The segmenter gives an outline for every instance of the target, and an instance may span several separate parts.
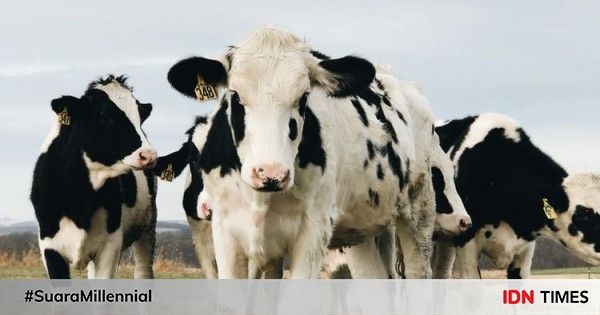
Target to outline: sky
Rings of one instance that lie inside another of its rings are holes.
[[[108,73],[127,74],[139,101],[154,103],[153,113],[143,127],[159,154],[171,153],[185,140],[184,132],[191,124],[195,115],[209,112],[215,104],[196,102],[180,95],[170,87],[166,79],[168,68],[180,59],[195,55],[217,59],[231,44],[239,42],[257,27],[271,25],[291,31],[308,40],[313,48],[334,57],[354,54],[389,67],[400,78],[417,82],[423,88],[437,119],[450,119],[490,111],[507,114],[519,121],[535,142],[570,172],[600,171],[600,2],[595,0],[469,1],[300,1],[296,2],[240,1],[103,1],[6,1],[0,2],[0,104],[2,121],[0,128],[0,224],[34,219],[33,209],[29,201],[32,171],[40,146],[56,117],[50,109],[50,100],[63,95],[80,96],[90,81]],[[172,183],[160,182],[158,197],[158,220],[186,220],[181,204],[184,182],[182,177]]]

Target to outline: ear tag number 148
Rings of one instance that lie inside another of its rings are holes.
[[[199,101],[206,101],[210,100],[215,99],[217,98],[217,94],[216,90],[213,86],[206,84],[202,76],[198,74],[197,77],[198,82],[195,91],[196,96]]]

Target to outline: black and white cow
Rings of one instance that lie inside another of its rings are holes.
[[[544,235],[562,244],[583,260],[595,265],[600,265],[600,175],[590,174],[580,174],[568,175],[563,168],[533,144],[528,136],[514,119],[500,114],[488,113],[451,121],[436,128],[443,147],[453,160],[456,171],[456,186],[473,221],[473,227],[463,235],[454,238],[456,248],[443,243],[439,271],[436,276],[450,278],[455,250],[457,259],[453,265],[460,278],[479,278],[477,266],[480,254],[484,253],[492,258],[498,266],[507,268],[507,278],[524,278],[529,277],[536,236]]]
[[[212,264],[215,258],[213,246],[211,223],[212,208],[210,198],[203,185],[201,171],[197,168],[198,152],[193,142],[192,135],[195,133],[202,134],[201,128],[206,128],[207,118],[200,115],[192,128],[187,131],[188,141],[177,151],[165,156],[159,157],[155,171],[156,175],[160,177],[165,169],[172,169],[174,177],[178,176],[188,167],[186,174],[186,186],[183,196],[183,207],[186,213],[196,251],[197,257],[203,268],[207,278],[211,279],[216,276],[216,267]],[[436,197],[436,208],[435,231],[437,235],[450,236],[458,235],[470,227],[471,221],[457,192],[454,183],[454,168],[447,154],[437,144],[432,152],[431,158],[432,164],[432,181]],[[340,268],[339,264],[346,264],[345,254],[331,249],[328,253],[328,263],[324,263],[329,271]],[[387,264],[395,264],[396,260],[390,260]],[[271,273],[267,272],[266,277],[271,277]],[[271,270],[277,266],[270,266]],[[437,140],[437,135],[433,135]],[[387,267],[391,270],[395,268]]]
[[[187,167],[186,178],[186,185],[183,196],[182,202],[190,230],[197,258],[207,279],[214,279],[218,276],[217,271],[213,243],[211,222],[212,212],[210,201],[202,180],[202,174],[197,164],[199,160],[198,151],[192,141],[192,137],[196,130],[207,124],[207,117],[202,116],[198,116],[193,126],[186,132],[188,139],[179,150],[167,155],[158,158],[154,171],[156,176],[161,176],[165,170],[171,170],[173,177],[178,177]]]
[[[39,243],[44,264],[50,278],[70,278],[70,265],[80,269],[88,266],[88,278],[112,278],[122,250],[133,244],[136,278],[151,278],[155,239],[156,211],[155,201],[156,191],[156,180],[149,168],[155,164],[157,153],[151,146],[141,128],[142,122],[148,118],[152,109],[151,104],[140,103],[133,95],[124,76],[112,76],[92,82],[81,98],[66,96],[55,99],[51,102],[52,109],[59,117],[43,145],[34,170],[31,198],[39,225]]]
[[[429,149],[427,145],[415,146],[417,142],[433,144],[433,119],[428,107],[416,115],[409,115],[406,103],[426,103],[426,99],[414,84],[401,81],[363,59],[350,56],[332,60],[319,53],[312,53],[307,43],[290,33],[262,27],[238,46],[231,48],[220,61],[196,57],[182,60],[171,68],[168,77],[174,88],[187,96],[194,97],[196,86],[211,85],[219,88],[220,102],[208,119],[206,133],[194,141],[199,153],[198,167],[202,172],[204,184],[213,205],[213,234],[219,278],[256,277],[268,261],[288,255],[291,278],[318,277],[327,247],[352,246],[347,250],[349,265],[358,260],[370,267],[360,271],[358,277],[387,277],[388,273],[376,251],[374,237],[394,226],[403,248],[407,277],[430,277],[431,240],[435,214]]]

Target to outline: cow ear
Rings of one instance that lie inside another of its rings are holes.
[[[79,114],[83,108],[81,99],[71,96],[62,96],[51,101],[51,107],[54,112],[58,115],[60,119],[64,120],[79,116]]]
[[[355,94],[361,90],[368,87],[375,77],[375,67],[368,61],[359,57],[347,56],[336,59],[329,59],[323,60],[318,63],[318,67],[314,68],[311,75],[313,80],[325,88],[333,97],[343,97]]]
[[[181,93],[189,97],[196,98],[195,89],[198,83],[198,74],[202,77],[205,83],[214,87],[226,84],[227,78],[227,72],[225,66],[220,61],[198,57],[192,57],[180,61],[171,67],[168,73],[168,80],[173,87],[174,88]]]
[[[189,163],[190,149],[189,145],[194,145],[190,142],[185,142],[179,150],[164,156],[159,157],[153,170],[154,174],[164,180],[170,181],[169,176],[169,171],[172,175],[172,177],[178,177]]]

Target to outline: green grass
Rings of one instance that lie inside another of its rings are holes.
[[[37,266],[11,265],[0,266],[0,279],[46,279],[47,277],[45,269],[41,265]],[[162,279],[196,279],[205,278],[200,268],[189,268],[185,267],[181,268],[155,268],[155,278]],[[133,279],[133,267],[125,265],[118,268],[116,276],[117,279]],[[83,279],[87,278],[86,270],[79,270],[71,269],[71,278]]]
[[[577,267],[575,268],[564,268],[550,269],[546,269],[532,270],[531,274],[536,275],[549,275],[572,274],[587,274],[588,272],[588,268],[586,267]],[[592,267],[589,271],[593,274],[600,274],[600,267]]]

